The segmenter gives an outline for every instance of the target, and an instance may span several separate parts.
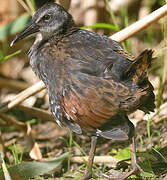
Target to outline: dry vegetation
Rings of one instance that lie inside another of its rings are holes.
[[[90,138],[86,135],[79,136],[71,133],[65,128],[59,128],[55,123],[48,108],[48,97],[46,92],[42,83],[37,84],[20,95],[19,93],[39,81],[30,68],[28,59],[26,53],[31,45],[33,40],[23,40],[13,47],[9,47],[10,43],[13,38],[15,33],[22,29],[28,20],[28,14],[33,14],[36,8],[41,6],[42,1],[38,1],[28,0],[1,0],[0,13],[0,155],[0,163],[2,163],[0,169],[0,180],[5,167],[10,167],[10,168],[25,161],[40,160],[44,161],[54,159],[64,153],[69,152],[67,158],[59,164],[55,164],[56,170],[52,165],[48,165],[50,169],[46,171],[42,170],[37,173],[36,179],[79,179],[83,172],[86,163],[81,156],[85,156],[88,152],[90,147]],[[164,17],[159,20],[127,40],[122,42],[124,49],[135,56],[145,49],[150,48],[154,50],[154,55],[155,59],[149,74],[149,77],[155,89],[156,99],[156,108],[154,113],[147,115],[140,111],[131,114],[130,118],[136,127],[137,154],[139,163],[144,172],[128,179],[160,179],[164,180],[167,179],[167,101],[167,53],[166,49],[167,39],[167,18]],[[156,0],[152,1],[140,0],[113,0],[109,1],[101,0],[65,0],[67,1],[59,0],[58,2],[71,12],[78,26],[85,26],[90,30],[109,36],[124,28],[149,14],[155,10],[166,4],[165,0]],[[129,147],[125,145],[123,148],[115,146],[109,140],[99,139],[97,151],[95,159],[94,176],[99,175],[101,179],[105,179],[104,173],[108,175],[120,175],[121,171],[127,171],[130,167],[130,154]],[[17,180],[24,179],[21,175],[16,176],[18,168],[8,173]],[[15,21],[19,24],[9,24]]]

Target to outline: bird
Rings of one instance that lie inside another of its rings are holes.
[[[50,109],[55,120],[59,126],[67,126],[73,132],[77,134],[89,134],[91,138],[91,144],[88,161],[88,165],[85,170],[82,180],[88,179],[92,177],[92,170],[93,162],[96,150],[96,146],[98,137],[109,139],[114,142],[121,142],[128,141],[131,145],[132,170],[122,175],[117,179],[124,180],[141,169],[137,163],[135,139],[135,128],[132,122],[129,120],[128,115],[139,109],[147,113],[154,111],[155,105],[155,100],[154,89],[148,78],[148,70],[152,63],[152,57],[153,51],[148,49],[145,50],[135,58],[123,50],[122,46],[117,42],[103,35],[79,28],[75,23],[72,16],[61,6],[55,3],[47,3],[37,10],[29,24],[19,33],[16,36],[11,43],[11,46],[18,41],[33,34],[36,34],[36,38],[28,53],[32,69],[35,73],[44,83],[48,92]]]

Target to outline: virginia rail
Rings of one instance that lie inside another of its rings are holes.
[[[45,84],[48,92],[51,111],[58,125],[61,126],[64,124],[72,130],[70,131],[80,134],[83,132],[89,132],[92,138],[91,145],[91,149],[89,155],[88,166],[82,179],[89,179],[91,176],[93,160],[95,152],[97,139],[99,136],[119,142],[124,141],[131,141],[132,157],[132,170],[118,179],[123,180],[130,176],[137,171],[139,167],[136,161],[136,155],[134,133],[134,126],[129,119],[127,115],[139,109],[147,113],[154,110],[155,106],[154,102],[155,98],[153,91],[153,87],[148,79],[147,73],[152,61],[152,50],[144,50],[136,59],[133,58],[124,51],[118,42],[114,41],[103,35],[101,35],[85,30],[79,29],[75,24],[72,17],[64,8],[57,4],[53,3],[49,3],[37,10],[30,23],[26,28],[15,37],[11,44],[12,45],[17,41],[31,34],[38,33],[34,43],[29,51],[30,63],[34,72]]]

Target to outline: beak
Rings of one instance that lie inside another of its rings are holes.
[[[39,31],[39,26],[32,22],[26,27],[25,28],[25,29],[18,34],[16,36],[11,43],[10,46],[14,46],[12,45],[19,40],[20,40],[26,37]]]

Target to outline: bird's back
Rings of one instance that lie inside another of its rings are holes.
[[[80,30],[65,39],[65,54],[68,54],[72,61],[74,65],[71,70],[73,76],[80,80],[82,84],[86,83],[89,85],[94,84],[92,85],[98,88],[98,84],[103,87],[109,90],[112,94],[114,93],[119,102],[122,99],[117,96],[125,96],[122,101],[119,107],[121,111],[125,111],[129,113],[139,108],[147,112],[153,111],[155,107],[154,102],[155,98],[153,92],[153,87],[148,80],[148,70],[151,65],[152,57],[152,50],[146,50],[141,53],[136,59],[125,52],[122,48],[118,42],[114,41],[103,35],[99,35],[95,33],[84,30]],[[131,97],[127,98],[126,95]],[[125,94],[122,94],[123,90]]]

